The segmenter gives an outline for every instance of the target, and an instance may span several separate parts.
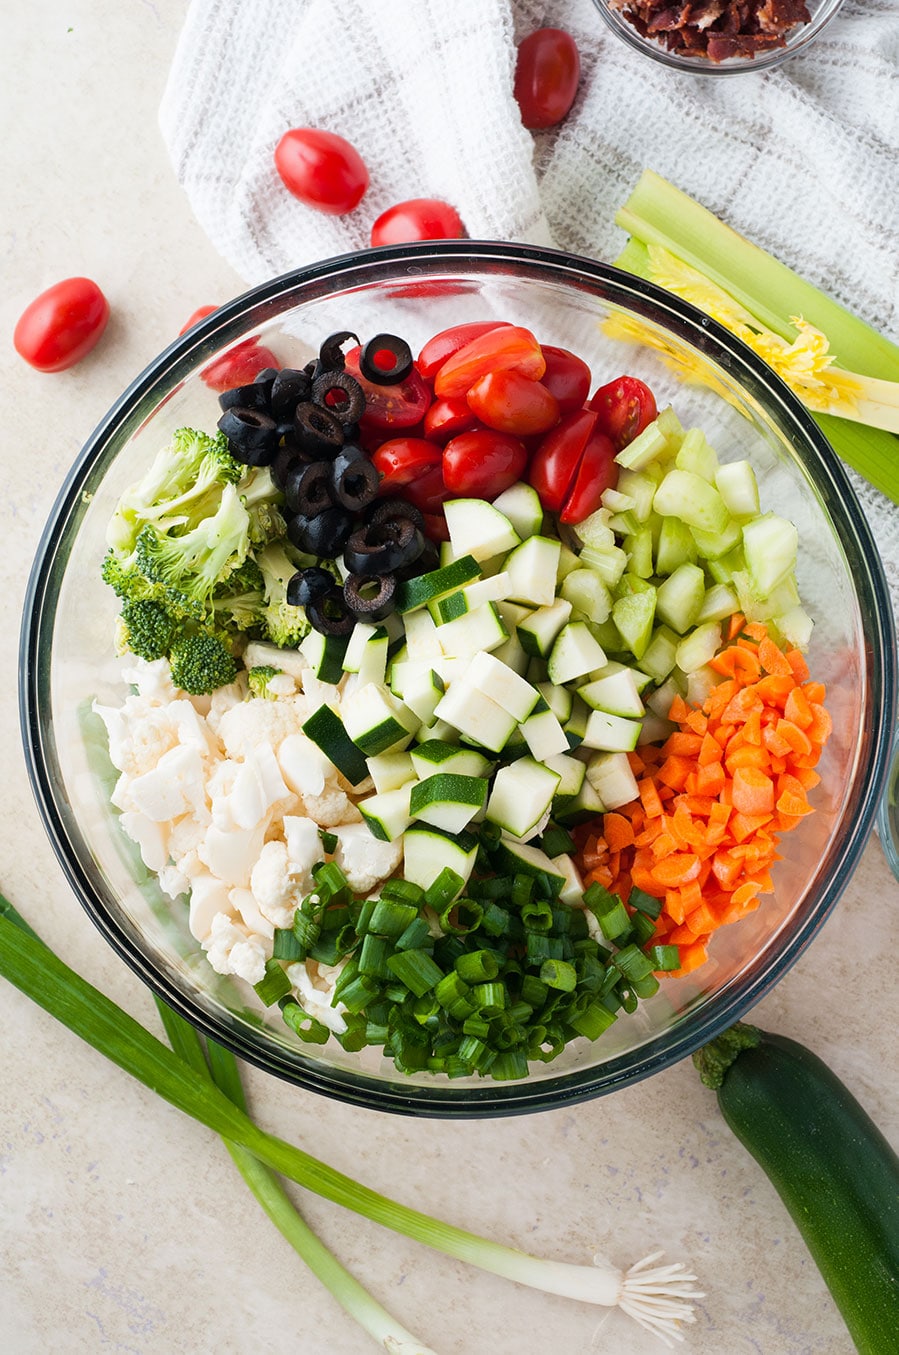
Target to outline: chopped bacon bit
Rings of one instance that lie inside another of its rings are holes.
[[[657,39],[671,52],[705,57],[714,63],[736,57],[753,57],[758,53],[786,46],[786,36],[797,26],[809,23],[811,18],[804,0],[687,0],[672,4],[670,0],[609,0],[610,5],[621,13],[643,37]]]

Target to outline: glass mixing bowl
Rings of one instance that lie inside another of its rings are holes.
[[[689,305],[612,267],[552,251],[516,245],[461,241],[375,250],[324,261],[257,287],[211,314],[164,351],[124,393],[90,437],[60,494],[39,548],[26,604],[21,653],[21,704],[24,740],[35,794],[50,838],[75,892],[107,940],[151,988],[197,1027],[249,1061],[294,1083],[363,1106],[410,1114],[465,1118],[546,1109],[611,1091],[680,1060],[738,1018],[789,969],[832,911],[864,848],[883,789],[895,721],[896,649],[890,604],[876,548],[843,469],[811,418],[769,368],[732,336]],[[301,365],[326,335],[336,330],[403,333],[414,348],[450,323],[495,317],[526,325],[544,341],[572,349],[590,362],[596,386],[627,370],[650,383],[661,406],[671,401],[685,426],[701,426],[724,460],[749,456],[760,479],[764,504],[793,519],[800,532],[799,585],[816,624],[808,658],[815,677],[827,684],[834,731],[822,762],[813,815],[785,839],[774,892],[750,917],[715,934],[708,964],[687,977],[669,981],[631,1017],[622,1016],[598,1042],[576,1041],[553,1063],[536,1065],[528,1079],[507,1083],[401,1075],[374,1050],[347,1054],[336,1044],[304,1046],[241,980],[215,975],[187,928],[187,909],[166,899],[118,827],[108,796],[114,777],[92,701],[119,702],[124,694],[112,645],[117,602],[100,577],[106,525],[118,497],[180,425],[214,428],[220,410],[202,371],[236,345],[259,339],[286,365]]]
[[[692,56],[668,50],[662,38],[643,36],[619,9],[606,0],[594,0],[594,5],[611,31],[633,49],[671,69],[707,76],[728,76],[771,69],[806,51],[836,15],[842,4],[842,0],[806,0],[806,7],[810,15],[810,23],[795,26],[785,37],[784,45],[752,57],[739,55],[715,63],[702,56]]]

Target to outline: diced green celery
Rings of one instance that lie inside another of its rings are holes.
[[[743,547],[752,591],[758,599],[767,598],[786,575],[795,568],[798,546],[798,531],[794,524],[774,513],[768,513],[754,519],[743,526]]]
[[[621,578],[613,591],[613,597],[616,599],[641,592],[655,592],[654,586],[646,580],[628,571]]]
[[[557,580],[560,581],[566,577],[570,572],[579,567],[580,557],[573,551],[562,544],[557,569]],[[614,542],[614,534],[610,532],[608,537],[610,544]]]
[[[742,542],[742,527],[734,518],[729,518],[721,531],[709,532],[694,527],[690,530],[700,557],[706,561],[714,560],[726,555]]]
[[[709,663],[721,647],[722,637],[720,623],[708,622],[697,627],[679,642],[676,653],[676,665],[688,675]]]
[[[673,454],[677,451],[684,435],[684,430],[672,406],[665,406],[657,415],[656,424],[665,437],[669,445],[669,449]]]
[[[609,487],[602,494],[602,506],[606,508],[613,514],[632,510],[636,507],[636,501],[631,496],[616,489]]]
[[[721,583],[713,585],[707,590],[699,613],[695,619],[696,624],[702,624],[708,621],[720,621],[733,614],[739,610],[739,602],[736,592],[730,585]]]
[[[629,568],[631,572],[644,579],[649,579],[653,573],[653,548],[652,533],[650,527],[643,527],[632,536],[625,539],[624,547],[629,557]]]
[[[606,509],[600,508],[581,522],[575,525],[573,530],[583,545],[599,548],[614,544],[614,533],[609,524],[610,514]]]
[[[708,572],[716,583],[727,583],[731,582],[736,571],[745,570],[745,560],[742,543],[718,559],[707,559],[706,567]]]
[[[657,592],[656,612],[660,620],[683,636],[695,623],[705,597],[705,574],[697,565],[685,563],[659,585]]]
[[[659,429],[658,420],[654,420],[615,457],[616,463],[628,469],[641,470],[659,457],[666,454],[669,449],[666,434]]]
[[[637,660],[641,660],[651,640],[656,603],[656,590],[650,586],[646,591],[635,592],[618,598],[612,607],[612,618],[626,646]]]
[[[754,517],[759,513],[760,507],[758,483],[753,468],[746,459],[720,465],[715,477],[715,483],[730,513],[735,517]]]
[[[675,459],[675,465],[680,469],[694,473],[714,485],[719,464],[717,454],[708,442],[702,430],[694,428],[685,433]]]
[[[608,588],[599,574],[592,568],[575,570],[566,576],[559,591],[560,596],[571,603],[572,607],[582,613],[591,621],[601,623],[609,617],[612,607],[612,598]]]
[[[600,548],[585,547],[578,558],[580,564],[595,572],[609,588],[615,587],[628,565],[628,557],[626,551],[615,545]]]
[[[639,530],[640,524],[633,512],[627,511],[609,516],[608,525],[617,536],[630,536]]]
[[[640,522],[646,522],[652,509],[652,503],[658,480],[649,474],[626,469],[622,469],[619,474],[617,485],[618,492],[625,495],[633,500],[631,511]]]
[[[641,668],[657,681],[663,682],[676,666],[679,637],[665,625],[660,625],[654,632],[640,660]]]
[[[719,532],[723,530],[730,516],[718,491],[704,479],[694,473],[676,467],[669,471],[657,489],[654,499],[654,510],[663,516],[677,516],[690,527],[710,532]]]
[[[814,623],[801,606],[797,605],[785,613],[777,615],[772,619],[783,637],[792,647],[802,650],[806,649],[811,639]]]
[[[662,517],[660,521],[659,535],[656,547],[656,574],[667,575],[673,573],[681,564],[694,562],[697,557],[697,546],[690,529],[678,517]]]

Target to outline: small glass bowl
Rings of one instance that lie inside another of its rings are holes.
[[[608,0],[593,0],[594,5],[609,28],[631,48],[672,69],[708,76],[728,76],[771,69],[807,50],[838,12],[844,0],[806,0],[806,6],[811,16],[810,22],[793,28],[786,36],[785,45],[753,57],[736,57],[717,62],[699,56],[683,55],[668,50],[664,44],[664,39],[644,38],[620,11],[612,7]]]
[[[299,1086],[373,1109],[440,1117],[482,1117],[554,1108],[611,1091],[681,1060],[737,1019],[782,977],[815,936],[837,902],[868,840],[886,780],[896,718],[897,652],[891,605],[877,550],[846,473],[810,415],[761,359],[697,309],[628,273],[565,253],[521,245],[456,241],[364,251],[311,265],[253,289],[201,321],[160,354],[118,400],[91,435],[61,491],[37,553],[25,605],[20,666],[22,729],[32,783],[48,835],[78,898],[107,940],[144,982],[195,1026],[243,1058]],[[534,1066],[529,1078],[513,1082],[402,1075],[376,1050],[348,1053],[335,1042],[305,1046],[242,980],[217,975],[187,928],[188,904],[169,901],[118,826],[109,797],[116,778],[93,702],[121,703],[126,691],[112,646],[117,601],[99,576],[108,522],[118,498],[180,426],[214,428],[220,408],[203,375],[238,346],[261,341],[284,366],[301,366],[327,334],[342,328],[364,336],[386,331],[405,335],[415,352],[433,334],[461,320],[502,319],[531,327],[543,342],[569,348],[589,361],[596,386],[625,371],[648,381],[661,407],[671,402],[685,427],[701,427],[725,460],[749,457],[759,477],[764,505],[790,517],[800,532],[799,587],[815,623],[808,661],[816,679],[826,683],[834,732],[821,761],[814,813],[784,839],[773,893],[745,920],[716,932],[707,964],[683,978],[670,980],[631,1017],[620,1019],[597,1041],[576,1040],[553,1062]]]

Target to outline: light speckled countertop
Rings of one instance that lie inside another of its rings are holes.
[[[184,8],[183,0],[44,0],[40,6],[4,6],[0,18],[4,282],[0,304],[3,493],[0,497],[0,587],[11,606],[0,679],[3,739],[0,886],[85,976],[150,1026],[156,1019],[149,995],[95,932],[64,882],[34,808],[18,743],[15,633],[28,567],[53,498],[83,439],[123,388],[200,304],[223,301],[244,288],[201,234],[169,169],[156,128],[156,111]],[[188,1352],[361,1355],[374,1347],[303,1268],[253,1203],[218,1141],[102,1060],[5,984],[0,987],[0,1348],[12,1355]],[[626,1265],[656,1246],[694,1266],[708,1292],[684,1348],[698,1355],[850,1355],[852,1345],[825,1287],[770,1184],[728,1131],[688,1062],[611,1097],[530,1118],[467,1123],[417,1122],[348,1108],[247,1071],[253,1110],[263,1124],[377,1188],[452,1221],[544,1255],[583,1262],[597,1249]],[[310,1196],[303,1201],[310,1222],[383,1303],[442,1355],[534,1355],[550,1347],[563,1354],[648,1355],[663,1348],[620,1316],[542,1296],[470,1270]],[[894,1034],[899,1023],[897,986],[882,961],[895,945],[897,886],[873,840],[841,904],[812,948],[754,1013],[760,1023],[810,1043],[849,1084],[889,1137],[899,1137]],[[114,308],[107,335],[93,355],[67,374],[40,376],[15,358],[9,340],[16,317],[33,295],[59,278],[81,273],[98,279]]]

